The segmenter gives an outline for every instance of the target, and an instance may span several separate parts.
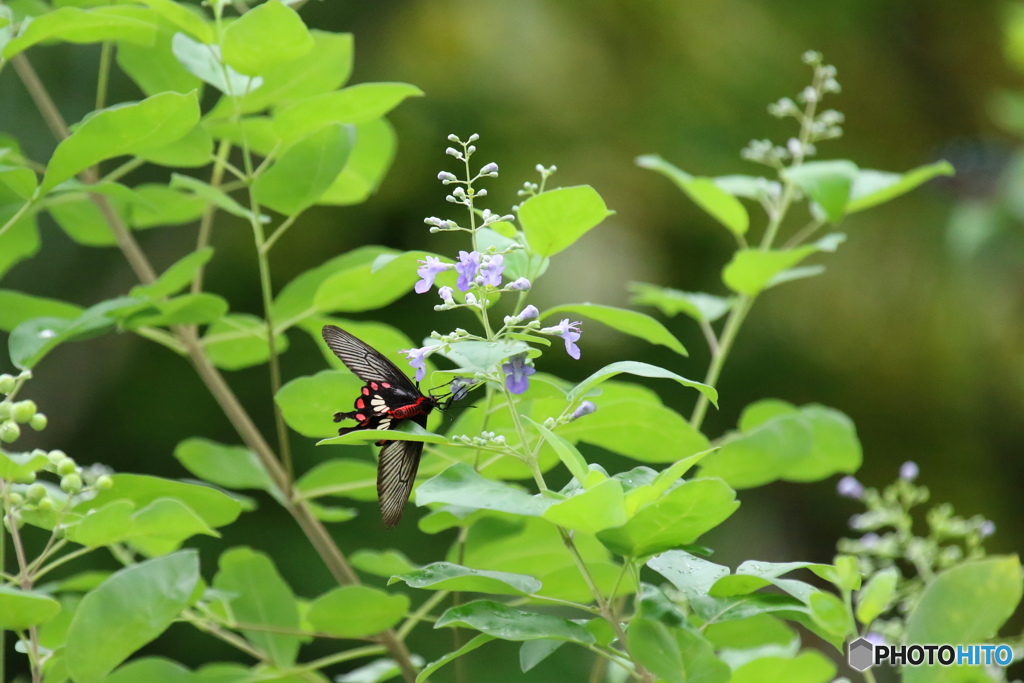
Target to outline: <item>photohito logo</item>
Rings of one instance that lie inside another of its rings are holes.
[[[932,644],[888,645],[876,645],[864,638],[859,638],[848,645],[848,661],[851,667],[859,671],[884,663],[896,666],[940,665],[944,666],[959,665],[991,665],[1008,666],[1014,657],[1010,645],[975,644],[971,645]]]

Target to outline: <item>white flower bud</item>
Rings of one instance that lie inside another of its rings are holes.
[[[474,133],[469,138],[467,142],[471,143],[476,141],[479,140],[480,136],[478,134]]]
[[[482,167],[480,171],[481,175],[496,177],[499,169],[497,163],[491,162]]]
[[[454,134],[451,134],[447,136],[447,140],[451,141],[449,142],[457,143],[461,142],[459,138]]]

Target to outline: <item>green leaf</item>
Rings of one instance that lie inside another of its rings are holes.
[[[89,338],[96,336],[112,329],[119,318],[149,305],[139,300],[126,297],[122,297],[97,304],[82,312],[77,318],[42,317],[29,319],[19,324],[11,333],[8,343],[12,361],[17,367],[31,368],[55,347],[66,341]]]
[[[500,364],[510,357],[522,353],[527,353],[532,349],[527,343],[517,340],[505,340],[492,342],[468,340],[451,343],[447,351],[439,352],[454,363],[458,367],[443,372],[454,374],[469,374],[479,372],[491,372]]]
[[[46,206],[53,219],[68,236],[77,243],[87,246],[102,247],[116,245],[117,241],[107,220],[94,202],[85,195],[81,195],[76,198],[69,194],[61,197],[61,201],[47,202]],[[123,213],[124,208],[118,200],[111,200],[111,205],[118,214]]]
[[[306,271],[287,284],[277,296],[272,307],[273,319],[283,326],[294,324],[319,312],[313,302],[321,285],[332,276],[347,272],[358,273],[351,278],[351,283],[357,283],[371,275],[370,266],[380,254],[397,254],[398,252],[378,246],[367,246],[358,248],[331,259],[317,267]]]
[[[857,620],[867,626],[888,609],[895,595],[898,577],[898,573],[895,567],[888,567],[877,572],[867,583],[858,595],[856,614]]]
[[[673,410],[656,403],[633,399],[605,401],[600,397],[594,400],[599,410],[595,415],[571,422],[559,428],[559,433],[566,439],[583,441],[632,458],[641,462],[654,463],[670,462],[708,449],[708,440],[704,435],[690,426],[689,422]]]
[[[243,114],[264,110],[268,107],[289,104],[316,95],[336,90],[346,82],[351,74],[353,62],[353,38],[351,34],[312,30],[313,48],[299,57],[266,69],[262,72],[263,86],[246,94],[239,104]],[[234,104],[227,100],[221,100],[210,115],[216,118],[231,118],[234,114]]]
[[[29,628],[46,622],[54,618],[62,610],[59,602],[51,597],[42,593],[33,591],[25,591],[18,588],[7,586],[0,586],[0,629],[16,631],[23,631]]]
[[[575,446],[560,435],[556,434],[540,423],[534,421],[529,418],[525,418],[539,431],[542,436],[552,447],[558,455],[560,459],[582,487],[589,473],[588,464],[582,455]]]
[[[322,280],[313,299],[314,310],[321,312],[355,312],[373,310],[388,305],[412,290],[414,284],[419,278],[416,272],[418,260],[424,258],[423,253],[408,252],[397,255],[381,267],[374,269],[373,262],[350,266],[337,271]],[[390,255],[396,252],[385,252],[381,255]]]
[[[608,306],[585,303],[581,304],[568,304],[557,306],[544,312],[545,317],[553,316],[564,311],[570,311],[602,323],[621,332],[644,339],[653,344],[665,346],[685,357],[688,353],[682,344],[661,323],[647,315],[636,311]]]
[[[720,318],[731,309],[734,302],[733,298],[725,298],[703,293],[686,292],[639,282],[631,282],[628,287],[633,294],[632,303],[640,305],[650,305],[659,308],[663,314],[670,317],[682,313],[698,322],[710,323]]]
[[[7,273],[14,265],[27,258],[34,256],[38,251],[41,244],[35,214],[29,211],[16,221],[4,232],[0,236],[0,277]],[[17,204],[8,203],[0,205],[0,225],[6,224],[20,208],[22,204],[19,200]]]
[[[114,484],[112,488],[98,493],[95,497],[76,506],[76,511],[86,512],[103,506],[110,502],[123,499],[132,501],[137,508],[143,508],[159,498],[170,498],[178,500],[192,510],[209,526],[214,528],[227,525],[235,521],[242,510],[240,503],[227,495],[211,487],[145,475],[127,474],[120,473],[112,475]]]
[[[646,565],[667,579],[690,599],[708,595],[711,588],[718,580],[730,574],[729,568],[709,561],[681,550],[670,550],[648,560]]]
[[[853,181],[847,213],[859,211],[887,202],[911,191],[936,176],[953,176],[955,172],[953,166],[948,161],[940,161],[927,165],[921,166],[905,173],[893,173],[864,169],[859,170]]]
[[[438,670],[452,661],[466,654],[495,639],[495,637],[484,633],[480,633],[458,649],[445,655],[429,664],[420,671],[415,680],[415,683],[424,683]],[[374,681],[385,680],[382,678],[376,678]],[[395,671],[395,676],[400,672]]]
[[[1015,611],[1021,600],[1024,579],[1019,558],[1015,555],[995,556],[967,562],[944,571],[928,584],[908,619],[906,637],[908,643],[979,643],[989,641]],[[973,670],[966,667],[923,666],[905,667],[903,676],[906,683],[944,683],[963,680],[963,674]]]
[[[344,638],[363,638],[386,630],[398,623],[407,612],[410,602],[408,597],[402,594],[391,594],[379,589],[358,585],[338,587],[319,597],[310,604],[306,617],[317,631]]]
[[[46,455],[35,455],[28,453],[19,454],[0,451],[0,478],[8,480],[18,480],[32,473],[43,470],[49,464]]]
[[[350,459],[332,459],[319,464],[300,478],[296,484],[296,490],[305,498],[313,498],[329,495],[342,496],[362,501],[373,501],[377,499],[376,486],[376,465],[370,462]]]
[[[174,173],[169,187],[173,189],[186,189],[191,191],[198,197],[228,213],[252,221],[254,217],[251,211],[245,208],[218,188],[192,177]],[[261,223],[269,222],[269,217],[262,215],[255,218]]]
[[[0,165],[0,182],[5,185],[19,197],[26,200],[30,199],[34,195],[37,184],[37,180],[35,172],[28,168],[21,166],[12,166]]]
[[[389,578],[388,585],[400,581],[414,588],[509,595],[529,595],[539,591],[542,585],[537,579],[527,575],[474,569],[447,562],[436,562],[409,572]]]
[[[799,187],[816,202],[820,205],[831,222],[837,222],[846,214],[852,187],[859,170],[853,162],[841,160],[831,161],[810,161],[784,170],[784,176]]]
[[[851,614],[845,603],[833,594],[822,591],[814,591],[809,598],[809,603],[812,618],[817,624],[828,632],[836,636],[844,637],[856,635],[856,628]]]
[[[731,683],[761,683],[765,681],[784,681],[788,683],[826,683],[833,680],[836,672],[836,665],[824,655],[816,651],[806,651],[793,658],[770,656],[760,657],[737,668],[732,674]]]
[[[212,362],[219,368],[229,370],[237,370],[265,363],[269,358],[269,353],[266,323],[258,317],[246,314],[228,314],[212,324],[207,330],[203,338],[203,344]],[[279,355],[285,352],[289,346],[286,335],[278,334],[275,338],[275,347]]]
[[[195,195],[182,192],[165,185],[157,184],[145,184],[133,188],[139,201],[129,207],[128,221],[133,228],[138,229],[190,223],[199,218],[205,210],[207,202]],[[193,132],[202,130],[196,127]],[[181,141],[172,147],[178,147]]]
[[[299,377],[285,384],[275,396],[275,400],[289,426],[304,436],[318,438],[334,436],[338,434],[338,425],[333,419],[333,415],[338,412],[347,412],[352,406],[354,399],[358,395],[363,382],[348,371],[334,370],[324,370],[311,377]]]
[[[339,90],[309,97],[275,111],[274,126],[280,136],[287,140],[299,139],[329,124],[359,124],[379,119],[409,97],[423,96],[423,92],[417,87],[402,83],[364,83]]]
[[[766,178],[741,175],[730,175],[728,176],[719,176],[712,179],[716,186],[731,195],[761,201],[765,199],[781,196],[781,184],[776,181],[771,181]]]
[[[197,251],[190,253],[173,264],[153,283],[134,287],[131,291],[131,296],[156,300],[176,294],[193,282],[199,271],[213,257],[213,250],[211,246]]]
[[[395,575],[414,571],[418,567],[399,550],[390,550],[380,551],[368,549],[362,549],[354,552],[350,555],[350,562],[355,568],[372,575],[389,578]]]
[[[171,44],[174,55],[187,71],[229,96],[240,97],[248,92],[259,89],[263,82],[263,78],[243,75],[223,62],[220,46],[196,41],[182,33],[175,33]]]
[[[173,31],[161,27],[155,34],[155,41],[150,45],[136,45],[125,43],[120,44],[115,52],[118,65],[136,84],[145,95],[150,96],[168,91],[172,91],[184,94],[202,87],[202,81],[185,69],[172,52],[172,43]],[[183,6],[164,0],[169,4],[184,10]]]
[[[751,650],[765,646],[788,647],[799,646],[799,638],[794,630],[780,619],[767,613],[761,613],[743,619],[726,621],[711,624],[703,629],[705,635],[718,649]]]
[[[435,624],[435,628],[450,626],[470,628],[502,640],[521,641],[540,639],[550,639],[570,641],[585,644],[591,644],[595,642],[594,636],[582,626],[566,619],[518,609],[492,601],[480,600],[446,610]]]
[[[44,41],[54,40],[75,43],[94,43],[108,41],[123,41],[146,45],[153,44],[156,27],[148,18],[146,11],[129,7],[99,7],[88,10],[71,7],[63,7],[32,18],[31,22],[24,23],[20,34],[9,41],[2,51],[3,58],[9,59],[32,46]]]
[[[219,537],[217,533],[210,529],[196,513],[179,501],[171,498],[161,498],[136,511],[135,506],[131,501],[118,500],[97,509],[68,530],[68,539],[88,547],[98,547],[126,541],[147,556],[163,555],[178,549],[184,541],[194,535],[201,534]]]
[[[252,187],[253,195],[258,202],[280,213],[292,216],[300,213],[317,202],[334,181],[345,165],[352,145],[350,131],[340,124],[326,126],[302,140],[290,148],[256,179]]]
[[[131,654],[163,633],[188,604],[200,579],[198,555],[195,551],[187,550],[133,565],[117,572],[84,597],[75,613],[68,631],[65,661],[69,673],[76,683],[97,683]]]
[[[646,377],[672,379],[685,386],[691,387],[696,389],[709,398],[712,403],[717,406],[717,392],[714,388],[705,384],[687,379],[663,368],[646,363],[635,361],[621,361],[607,365],[594,373],[571,390],[566,397],[570,402],[582,397],[589,391],[605,381],[618,374],[625,373]]]
[[[221,40],[224,61],[242,74],[260,75],[276,66],[298,58],[312,50],[314,42],[299,14],[282,2],[267,2],[252,8],[235,21],[229,24],[223,33]]]
[[[146,681],[146,683],[194,683],[195,679],[190,671],[181,664],[165,659],[154,657],[149,657],[130,661],[117,669],[103,680],[103,683],[135,683],[139,681]]]
[[[411,441],[435,444],[449,444],[447,438],[439,434],[427,431],[416,423],[407,420],[387,431],[387,441]],[[382,440],[382,436],[374,430],[359,430],[342,435],[320,440],[316,445],[344,445],[370,443],[375,443]]]
[[[549,257],[567,248],[611,214],[600,195],[591,186],[576,186],[552,190],[529,198],[520,205],[518,212],[519,219],[532,252]]]
[[[24,321],[39,317],[74,319],[81,315],[83,309],[75,305],[53,299],[26,294],[10,290],[0,290],[0,330],[10,332]]]
[[[194,11],[190,6],[179,4],[170,0],[139,0],[140,4],[144,4],[152,9],[163,19],[200,40],[212,43],[216,39],[213,28],[202,12]]]
[[[181,442],[175,449],[174,456],[190,473],[204,480],[229,489],[256,489],[272,492],[275,488],[256,455],[250,449],[240,446],[229,446],[206,439],[194,437]]]
[[[223,318],[228,310],[228,302],[220,296],[204,292],[199,293],[187,293],[170,299],[152,302],[154,310],[144,310],[130,316],[123,321],[124,329],[134,330],[146,326],[163,326],[208,324]]]
[[[247,639],[267,654],[273,665],[284,667],[294,665],[302,637],[283,633],[275,633],[272,629],[295,630],[300,629],[300,619],[295,597],[290,588],[281,577],[270,558],[264,554],[244,547],[230,549],[222,554],[219,561],[219,570],[213,581],[214,587],[231,595],[228,604],[235,620],[241,623],[266,628],[271,630],[241,629]]]
[[[42,186],[43,192],[68,179],[103,160],[128,154],[135,154],[166,145],[180,139],[198,123],[200,113],[195,91],[185,95],[172,92],[161,93],[134,104],[117,105],[95,113],[83,121],[72,134],[57,146],[47,167]]]
[[[704,533],[715,527],[731,515],[740,505],[735,499],[735,492],[720,479],[699,479],[685,482],[657,500],[643,507],[623,526],[603,531],[597,535],[598,539],[615,553],[635,557],[649,555],[692,543]]]
[[[423,506],[433,503],[443,503],[468,508],[500,511],[518,515],[533,516],[540,516],[549,505],[550,501],[532,495],[504,483],[487,479],[478,474],[469,464],[459,463],[448,468],[438,475],[420,485],[416,492],[416,505]]]
[[[353,126],[355,130],[355,141],[344,168],[331,185],[318,199],[317,204],[336,205],[351,205],[361,203],[377,190],[394,158],[397,145],[397,136],[391,124],[385,119],[378,119]]]
[[[520,668],[523,673],[530,671],[565,644],[565,641],[551,640],[541,639],[541,640],[524,641],[520,647]]]
[[[714,179],[703,177],[694,177],[656,155],[646,155],[637,158],[636,162],[638,166],[659,172],[671,180],[696,204],[720,223],[736,235],[744,235],[749,227],[749,217],[743,205],[733,196],[717,184]]]
[[[700,635],[680,628],[673,628],[662,623],[642,618],[633,618],[627,631],[631,653],[635,660],[657,676],[669,683],[725,683],[730,680],[730,668],[716,656],[710,643]]]
[[[749,488],[780,479],[801,482],[817,481],[837,473],[853,473],[861,464],[862,452],[853,423],[847,416],[837,410],[814,404],[787,410],[781,402],[773,401],[753,404],[755,412],[741,421],[741,426],[753,427],[746,431],[728,434],[719,450],[705,459],[702,465],[702,476],[720,477],[736,488]]]
[[[753,296],[768,288],[785,280],[775,280],[780,274],[796,265],[812,254],[825,251],[832,252],[846,239],[841,233],[833,233],[813,244],[790,249],[764,250],[754,248],[738,250],[723,270],[723,280],[730,289],[739,293]]]
[[[553,504],[541,515],[547,520],[562,527],[591,534],[614,527],[620,527],[628,521],[621,482],[615,479],[605,480],[564,500]]]

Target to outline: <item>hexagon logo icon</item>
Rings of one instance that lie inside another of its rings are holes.
[[[864,671],[873,665],[873,653],[874,647],[872,643],[866,639],[862,637],[851,642],[848,647],[848,662],[851,667],[858,671]]]

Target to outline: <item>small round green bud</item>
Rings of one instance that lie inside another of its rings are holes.
[[[19,423],[28,423],[37,412],[37,407],[34,401],[30,400],[24,400],[13,404],[12,411],[12,418]]]
[[[50,463],[55,466],[68,457],[64,451],[60,450],[53,450],[48,453],[47,457]]]
[[[35,472],[30,471],[23,474],[19,476],[13,478],[13,482],[20,484],[33,484],[36,480],[36,476]]]
[[[8,374],[2,374],[0,377],[0,393],[7,395],[13,391],[16,385],[16,379],[12,376]]]
[[[32,429],[36,431],[41,431],[45,429],[48,423],[48,420],[45,414],[41,413],[37,413],[32,416],[29,422]]]
[[[20,435],[20,428],[15,422],[9,421],[4,421],[0,426],[0,441],[11,443],[17,440]]]
[[[25,494],[28,500],[37,503],[46,497],[47,492],[46,487],[39,483],[35,483],[26,490]]]
[[[77,468],[76,464],[73,459],[66,457],[60,461],[57,466],[57,473],[61,475],[69,475],[75,472]]]
[[[61,489],[67,493],[72,494],[78,493],[82,487],[82,481],[79,475],[75,474],[68,474],[61,479]]]
[[[102,475],[96,479],[95,485],[98,490],[108,490],[113,487],[114,482],[110,476],[106,475]]]
[[[12,413],[12,402],[4,401],[0,403],[0,421],[2,421],[10,418]]]
[[[48,497],[44,497],[37,502],[37,510],[42,511],[49,511],[54,509],[54,504],[52,499]]]
[[[12,506],[21,506],[24,502],[24,497],[20,494],[16,492],[9,493],[9,499]]]

